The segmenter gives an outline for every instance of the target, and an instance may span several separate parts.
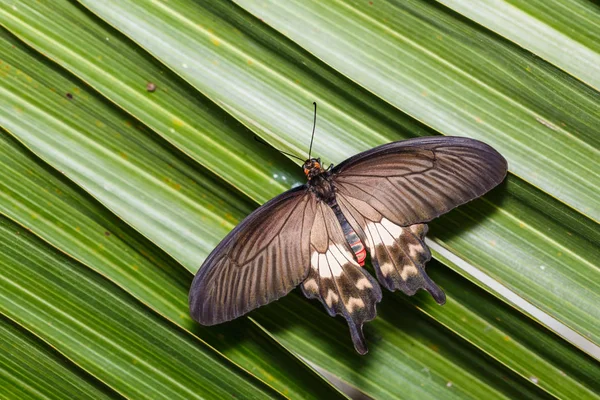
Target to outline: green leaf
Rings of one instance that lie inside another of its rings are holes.
[[[136,45],[122,37],[118,32],[97,24],[97,20],[88,12],[68,1],[59,0],[49,4],[27,0],[22,2],[17,9],[4,14],[3,19],[13,32],[42,51],[49,58],[57,61],[71,72],[90,84],[106,97],[128,111],[131,116],[130,123],[136,125],[136,119],[155,131],[175,146],[230,182],[235,182],[238,188],[253,199],[265,201],[264,193],[278,194],[298,179],[300,172],[290,164],[282,163],[285,157],[253,139],[253,133],[207,99],[201,96],[182,79],[147,54],[139,51]],[[151,82],[156,85],[156,92],[148,92],[146,85]],[[272,179],[273,174],[278,174],[278,179]]]
[[[113,28],[74,2],[58,1],[51,6],[28,0],[0,9],[3,24],[34,51],[8,36],[2,49],[1,126],[49,164],[43,163],[8,137],[1,142],[0,211],[65,253],[103,275],[154,311],[185,329],[181,333],[202,346],[193,333],[284,394],[294,397],[323,397],[329,390],[287,348],[319,368],[374,397],[493,398],[596,398],[598,363],[555,333],[599,359],[597,319],[599,246],[596,160],[598,156],[597,123],[598,93],[573,79],[549,63],[539,59],[499,36],[434,3],[412,0],[405,2],[237,2],[247,10],[228,2],[80,2],[117,29]],[[386,294],[378,318],[364,328],[372,351],[364,358],[353,353],[345,323],[327,316],[318,303],[308,303],[294,295],[250,314],[263,330],[246,318],[218,327],[200,328],[187,317],[186,294],[191,277],[172,257],[193,273],[211,249],[250,210],[300,180],[300,170],[274,150],[253,140],[255,132],[281,149],[305,156],[312,122],[312,102],[319,104],[315,154],[336,162],[368,147],[416,135],[457,134],[483,138],[508,156],[512,174],[506,183],[484,198],[436,220],[429,229],[435,257],[462,276],[433,261],[429,271],[448,293],[448,304],[440,309],[424,294],[404,301],[401,294]],[[541,20],[544,6],[535,2],[527,11]],[[145,89],[148,82],[158,85],[154,93]],[[575,30],[571,40],[586,42]],[[42,60],[37,51],[61,66]],[[487,289],[480,290],[461,276]]]
[[[558,1],[554,0],[511,0],[507,1],[489,0],[467,3],[454,0],[437,0],[443,4],[528,50],[562,69],[596,89],[600,89],[600,34],[597,28],[600,24],[600,14],[596,5],[589,1],[579,0]]]
[[[168,324],[114,285],[44,244],[24,229],[2,217],[0,224],[0,244],[4,249],[0,256],[3,267],[0,312],[39,336],[82,368],[92,374],[125,397],[177,399],[229,397],[237,395],[246,398],[278,397],[276,393],[255,378],[231,364],[227,365],[224,358],[193,338]],[[88,347],[90,341],[103,344],[101,346]]]
[[[101,399],[122,398],[118,394],[105,386],[90,375],[83,372],[71,362],[54,350],[45,345],[27,331],[2,316],[0,322],[0,394],[3,398],[24,399],[37,399],[41,398],[61,400],[67,398],[78,398]]]
[[[595,377],[598,371],[597,361],[579,351],[569,344],[560,340],[550,330],[542,329],[536,323],[500,301],[492,299],[481,289],[459,277],[448,269],[438,268],[433,261],[429,267],[431,278],[448,292],[447,302],[443,308],[429,302],[423,295],[410,298],[411,303],[491,356],[500,360],[525,378],[535,382],[549,392],[560,398],[597,398],[600,390],[600,385]],[[402,307],[406,302],[397,300],[397,307]],[[481,336],[485,336],[486,340],[481,340]]]

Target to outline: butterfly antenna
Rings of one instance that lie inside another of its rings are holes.
[[[317,106],[317,102],[313,102],[314,108],[314,117],[313,128],[312,132],[310,145],[309,150],[309,159],[311,158],[312,148],[315,131],[316,125]]]
[[[295,158],[300,160],[304,162],[305,160],[299,157],[289,153],[283,151],[278,149],[274,149],[281,153]],[[258,142],[265,145],[270,146],[269,143],[268,143],[261,139],[256,135],[254,135],[254,139]]]

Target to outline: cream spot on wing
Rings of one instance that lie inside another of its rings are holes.
[[[311,278],[311,279],[306,280],[303,284],[305,289],[309,291],[319,292],[318,291],[318,286],[316,282],[316,280]]]
[[[414,259],[420,254],[423,252],[423,248],[422,245],[418,244],[408,244],[409,252],[410,257]]]
[[[373,251],[373,246],[382,245],[389,246],[393,246],[398,238],[402,235],[403,228],[394,224],[386,218],[383,218],[380,223],[369,222],[366,227],[368,232],[367,244],[370,250]]]
[[[413,265],[404,265],[403,267],[400,275],[403,280],[406,280],[409,276],[413,276],[418,275],[418,271],[416,267]]]
[[[391,273],[395,271],[394,265],[391,263],[384,263],[379,266],[379,268],[381,272],[384,276],[388,276]]]
[[[334,302],[337,302],[339,298],[339,296],[330,289],[328,292],[327,296],[325,300],[326,304],[331,308]]]
[[[360,298],[350,297],[347,303],[345,304],[348,311],[349,312],[353,312],[355,307],[359,308],[363,308],[364,306],[364,301]]]
[[[402,234],[403,230],[400,226],[393,224],[392,222],[385,218],[384,217],[381,221],[381,225],[395,238],[399,238]]]
[[[373,287],[371,283],[367,278],[363,277],[357,281],[355,286],[360,290],[362,290],[366,288],[371,288]]]
[[[319,267],[320,267],[318,271],[321,276],[329,277],[331,276],[327,263],[327,258],[326,254],[319,254]]]

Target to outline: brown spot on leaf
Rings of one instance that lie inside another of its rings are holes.
[[[66,98],[70,100],[74,99],[73,98],[73,94],[72,94],[69,92],[66,93]]]
[[[180,184],[175,182],[170,178],[167,177],[163,179],[165,183],[166,183],[171,187],[176,190],[181,190],[181,186]]]
[[[156,83],[148,82],[146,86],[146,90],[151,93],[156,91],[157,87]]]

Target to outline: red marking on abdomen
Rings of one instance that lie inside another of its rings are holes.
[[[358,263],[360,266],[364,266],[365,261],[366,257],[366,251],[363,245],[362,247],[361,245],[362,249],[355,253],[357,258]],[[361,244],[362,246],[362,243]]]
[[[366,251],[364,246],[361,240],[354,234],[354,239],[357,239],[350,244],[352,249],[356,256],[358,264],[361,266],[364,266],[364,264],[366,256]]]
[[[342,212],[334,198],[334,200],[330,205],[335,213],[344,234],[347,242],[351,247],[356,257],[357,261],[360,266],[364,266],[365,261],[366,257],[366,251],[364,246],[362,242],[359,237],[345,217]]]

